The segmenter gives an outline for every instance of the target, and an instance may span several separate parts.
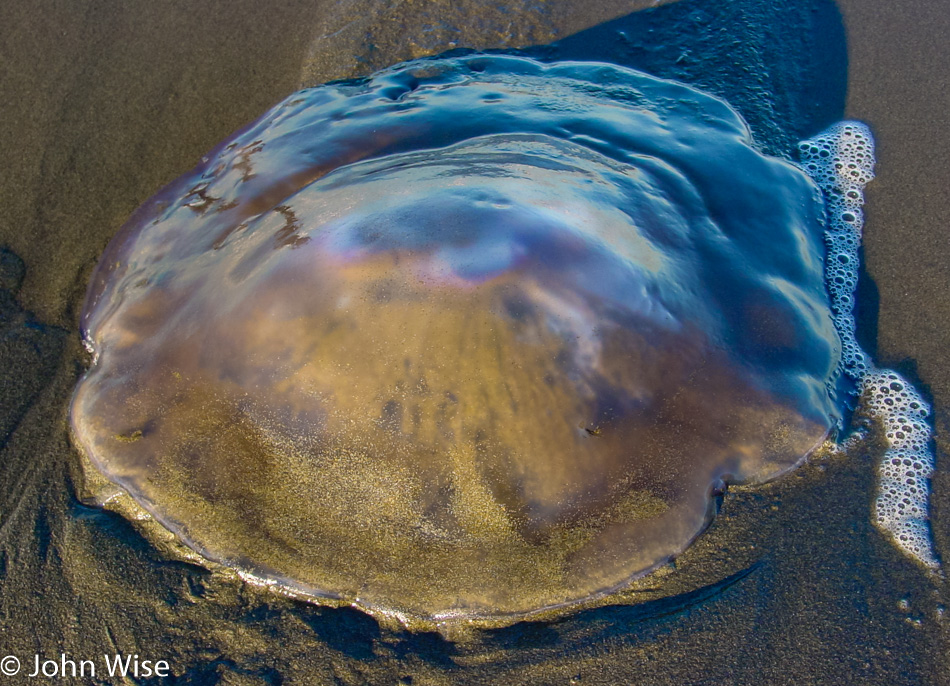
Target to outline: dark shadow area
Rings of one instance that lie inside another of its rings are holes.
[[[234,661],[224,658],[217,658],[206,663],[189,670],[180,676],[172,676],[168,678],[158,678],[148,679],[140,682],[146,684],[173,684],[181,686],[213,686],[218,684],[251,683],[269,686],[278,686],[285,682],[278,670],[271,667],[245,668]]]
[[[398,661],[403,661],[412,656],[416,657],[427,663],[446,671],[449,671],[460,668],[453,659],[461,652],[457,646],[436,633],[415,633],[405,632],[398,635],[390,647],[393,655]]]
[[[586,610],[562,619],[553,621],[524,621],[508,627],[480,632],[473,642],[455,644],[434,633],[402,633],[384,640],[386,647],[399,661],[411,657],[443,669],[459,668],[459,658],[494,654],[505,655],[509,663],[515,654],[519,662],[526,664],[535,662],[551,652],[576,651],[589,644],[628,639],[635,642],[640,634],[631,628],[639,624],[681,614],[698,605],[712,601],[758,569],[762,563],[756,563],[714,583],[683,593],[634,605],[615,605]],[[345,615],[350,610],[332,610],[320,613],[319,621],[310,623],[330,645],[364,640],[371,635],[379,639],[378,626],[356,638],[346,628],[349,621]],[[365,654],[359,659],[368,659]]]
[[[192,597],[202,597],[207,592],[201,582],[211,578],[212,572],[205,568],[186,561],[172,559],[161,552],[125,517],[115,512],[93,505],[87,505],[74,498],[70,501],[69,516],[90,531],[94,541],[98,538],[121,541],[123,548],[121,554],[128,555],[128,559],[140,560],[165,576],[166,587],[170,590],[164,599],[171,605],[175,605],[181,600],[176,590],[179,580],[184,580]]]
[[[321,608],[314,606],[302,606],[299,617],[312,629],[317,636],[331,648],[340,652],[351,658],[362,661],[372,660],[376,657],[373,648],[381,633],[378,623],[371,616],[352,608]]]
[[[687,0],[638,12],[585,30],[549,45],[533,47],[517,52],[544,61],[569,60],[603,61],[645,71],[660,77],[682,81],[725,98],[748,122],[759,145],[769,153],[789,156],[797,142],[843,118],[847,86],[847,44],[843,22],[837,6],[829,0],[769,3],[758,0],[735,0],[728,2],[710,2],[706,0]]]
[[[559,643],[573,644],[573,636],[582,637],[583,641],[594,641],[599,642],[618,637],[631,635],[631,628],[636,624],[682,613],[699,604],[711,601],[758,569],[761,563],[756,563],[711,584],[683,593],[634,605],[614,605],[583,611],[575,615],[552,623],[524,622],[502,629],[487,631],[484,638],[485,646],[503,650],[550,647]]]
[[[867,270],[863,250],[859,252],[860,264],[858,272],[858,283],[855,294],[855,306],[854,313],[856,324],[855,334],[858,343],[871,359],[876,361],[878,357],[878,330],[880,298],[878,287]]]
[[[16,254],[4,248],[0,248],[0,358],[4,361],[0,384],[0,448],[4,445],[36,398],[46,385],[61,357],[67,333],[64,329],[46,325],[36,320],[32,313],[25,311],[20,305],[17,296],[26,272],[25,264]]]

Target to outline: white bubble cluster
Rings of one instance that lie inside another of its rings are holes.
[[[879,491],[875,505],[877,524],[893,535],[900,547],[930,567],[936,568],[938,564],[933,550],[928,523],[929,480],[934,470],[934,457],[930,448],[931,428],[928,421],[929,407],[917,391],[894,371],[874,369],[863,379],[863,390],[867,393],[869,411],[882,421],[889,446],[879,467]]]
[[[861,236],[863,225],[863,188],[873,178],[874,150],[873,138],[867,126],[858,122],[841,122],[799,145],[801,164],[825,194],[828,225],[825,237],[827,246],[826,275],[835,325],[842,343],[842,371],[856,381],[865,401],[868,412],[882,423],[888,445],[878,469],[878,494],[875,504],[875,524],[891,536],[901,550],[933,569],[939,566],[933,547],[928,520],[929,481],[934,469],[934,454],[931,447],[932,431],[929,421],[930,409],[917,390],[895,371],[878,369],[858,344],[855,336],[854,295],[857,284]]]
[[[835,326],[842,341],[842,364],[844,372],[859,382],[874,365],[858,344],[855,337],[854,294],[857,284],[864,201],[863,188],[873,177],[874,152],[872,136],[867,126],[858,122],[840,122],[816,137],[799,143],[800,156],[805,169],[822,190],[825,196],[828,225],[825,238],[828,249],[826,264],[826,280],[831,298],[831,304]]]

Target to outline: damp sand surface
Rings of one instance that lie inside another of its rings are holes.
[[[0,173],[0,245],[10,251],[0,262],[0,368],[4,377],[0,394],[0,654],[85,657],[120,651],[166,660],[184,683],[588,683],[947,683],[950,622],[939,617],[949,592],[944,582],[930,579],[882,538],[870,523],[875,445],[812,463],[771,485],[728,492],[712,528],[671,568],[640,583],[616,606],[447,641],[435,634],[412,634],[385,627],[356,610],[324,608],[287,600],[169,556],[120,516],[78,503],[80,477],[66,431],[66,404],[84,363],[77,333],[79,307],[94,261],[128,215],[159,188],[195,164],[203,153],[302,84],[364,74],[398,61],[459,45],[500,48],[543,43],[602,24],[632,10],[625,4],[601,3],[595,11],[572,3],[518,4],[508,25],[497,8],[475,9],[441,22],[438,3],[300,2],[262,9],[249,2],[153,5],[111,2],[90,6],[45,2],[0,8],[0,142],[7,155]],[[921,382],[934,400],[938,453],[932,507],[937,551],[950,551],[950,488],[946,444],[950,404],[949,346],[950,203],[946,201],[950,86],[945,70],[950,12],[933,2],[848,2],[841,7],[850,39],[849,89],[845,115],[870,123],[878,142],[877,178],[867,191],[866,261],[869,278],[860,294],[863,340],[877,361]],[[693,3],[715,19],[715,3]]]

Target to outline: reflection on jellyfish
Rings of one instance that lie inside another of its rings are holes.
[[[522,58],[472,56],[403,64],[367,80],[329,85],[296,93],[208,155],[201,164],[142,206],[107,249],[90,288],[81,323],[95,362],[76,390],[70,414],[75,441],[91,463],[200,554],[305,596],[343,599],[373,612],[429,619],[515,617],[605,594],[654,569],[685,549],[712,517],[712,494],[725,483],[769,480],[798,465],[840,419],[834,400],[838,345],[823,279],[822,208],[819,190],[797,167],[755,151],[746,124],[725,102],[681,85],[605,64],[563,63],[545,66]]]

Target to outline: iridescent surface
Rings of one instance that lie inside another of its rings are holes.
[[[524,58],[475,56],[404,64],[364,82],[330,85],[297,93],[231,139],[142,207],[110,244],[90,288],[82,323],[97,360],[76,391],[71,411],[74,438],[91,462],[200,553],[305,594],[345,599],[367,609],[424,618],[514,616],[607,593],[682,551],[709,521],[712,493],[721,483],[770,479],[798,464],[837,420],[830,385],[838,350],[822,276],[821,210],[817,190],[799,169],[754,151],[745,123],[725,103],[684,86],[603,64],[564,63],[545,66]]]

